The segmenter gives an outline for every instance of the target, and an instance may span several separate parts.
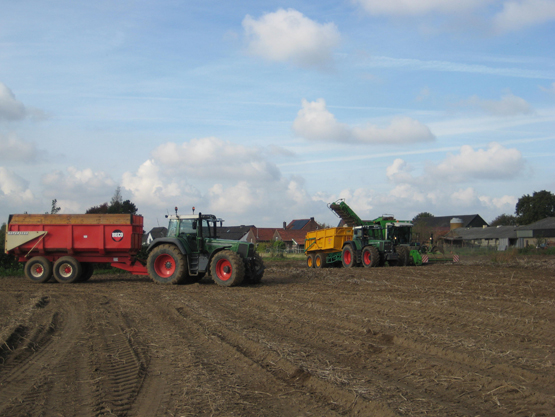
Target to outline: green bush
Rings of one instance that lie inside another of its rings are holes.
[[[24,270],[24,263],[18,262],[14,256],[5,254],[4,252],[0,252],[0,276],[5,276],[22,275]]]

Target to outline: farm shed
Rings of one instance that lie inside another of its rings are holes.
[[[555,245],[555,217],[550,217],[528,225],[522,226],[506,226],[475,228],[462,228],[454,229],[443,237],[444,243],[448,245],[459,246],[495,247],[499,250],[505,250],[511,247],[523,248],[527,246],[536,246]]]
[[[519,247],[546,245],[555,245],[555,217],[549,217],[528,225],[517,227],[516,230],[516,234],[519,240]]]
[[[445,244],[455,246],[469,246],[489,248],[500,250],[505,250],[509,247],[514,247],[518,245],[518,240],[516,231],[514,226],[501,226],[497,227],[485,227],[479,228],[475,227],[467,228],[459,228],[451,231],[442,238]]]

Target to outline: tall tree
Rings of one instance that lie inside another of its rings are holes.
[[[507,214],[502,214],[498,216],[490,223],[491,228],[492,227],[503,226],[517,226],[518,224],[517,218],[515,216]]]
[[[107,214],[105,213],[114,214],[136,214],[138,210],[135,204],[128,200],[123,201],[121,193],[121,188],[118,186],[109,204],[108,203],[104,203],[98,206],[94,206],[90,208],[86,211],[86,214]]]
[[[520,198],[516,204],[515,213],[518,219],[519,224],[523,225],[527,225],[548,217],[555,217],[555,195],[549,191],[543,190],[538,192],[534,192],[532,196],[528,195],[525,195]]]
[[[55,200],[52,200],[51,210],[50,214],[57,214],[61,209],[61,208],[57,206],[57,199],[53,199]]]
[[[434,215],[428,212],[422,212],[418,214],[412,219],[412,221],[413,223],[417,221],[418,219],[423,218],[434,217]]]

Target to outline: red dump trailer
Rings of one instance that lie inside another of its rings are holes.
[[[129,214],[87,214],[83,215],[25,214],[10,215],[6,233],[5,252],[17,257],[20,262],[25,262],[25,275],[34,282],[46,282],[53,276],[59,282],[67,283],[89,280],[93,271],[93,263],[109,263],[113,266],[138,275],[148,275],[147,268],[135,258],[142,246],[143,226],[143,217]]]

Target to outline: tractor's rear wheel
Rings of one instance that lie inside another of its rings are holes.
[[[342,263],[344,268],[350,268],[355,266],[356,264],[356,256],[354,251],[351,245],[347,244],[343,249],[342,254]]]
[[[241,258],[237,253],[228,250],[224,250],[214,255],[211,264],[211,275],[215,283],[221,286],[226,286],[228,287],[240,285],[243,281],[245,274],[245,270],[243,262]]]
[[[168,244],[158,246],[151,251],[147,260],[147,269],[150,277],[158,284],[180,284],[184,282],[187,277],[187,260],[185,255],[181,253],[181,252],[177,246]]]
[[[379,252],[377,248],[373,246],[365,246],[362,252],[362,263],[364,267],[375,267],[379,266],[380,262],[380,256]]]
[[[74,258],[70,256],[65,256],[58,259],[54,264],[53,270],[54,278],[60,283],[75,283],[80,281],[82,274],[82,268],[81,263]]]
[[[36,256],[27,261],[24,268],[25,276],[33,282],[38,283],[44,283],[50,280],[52,276],[52,263],[47,259],[41,256]]]

